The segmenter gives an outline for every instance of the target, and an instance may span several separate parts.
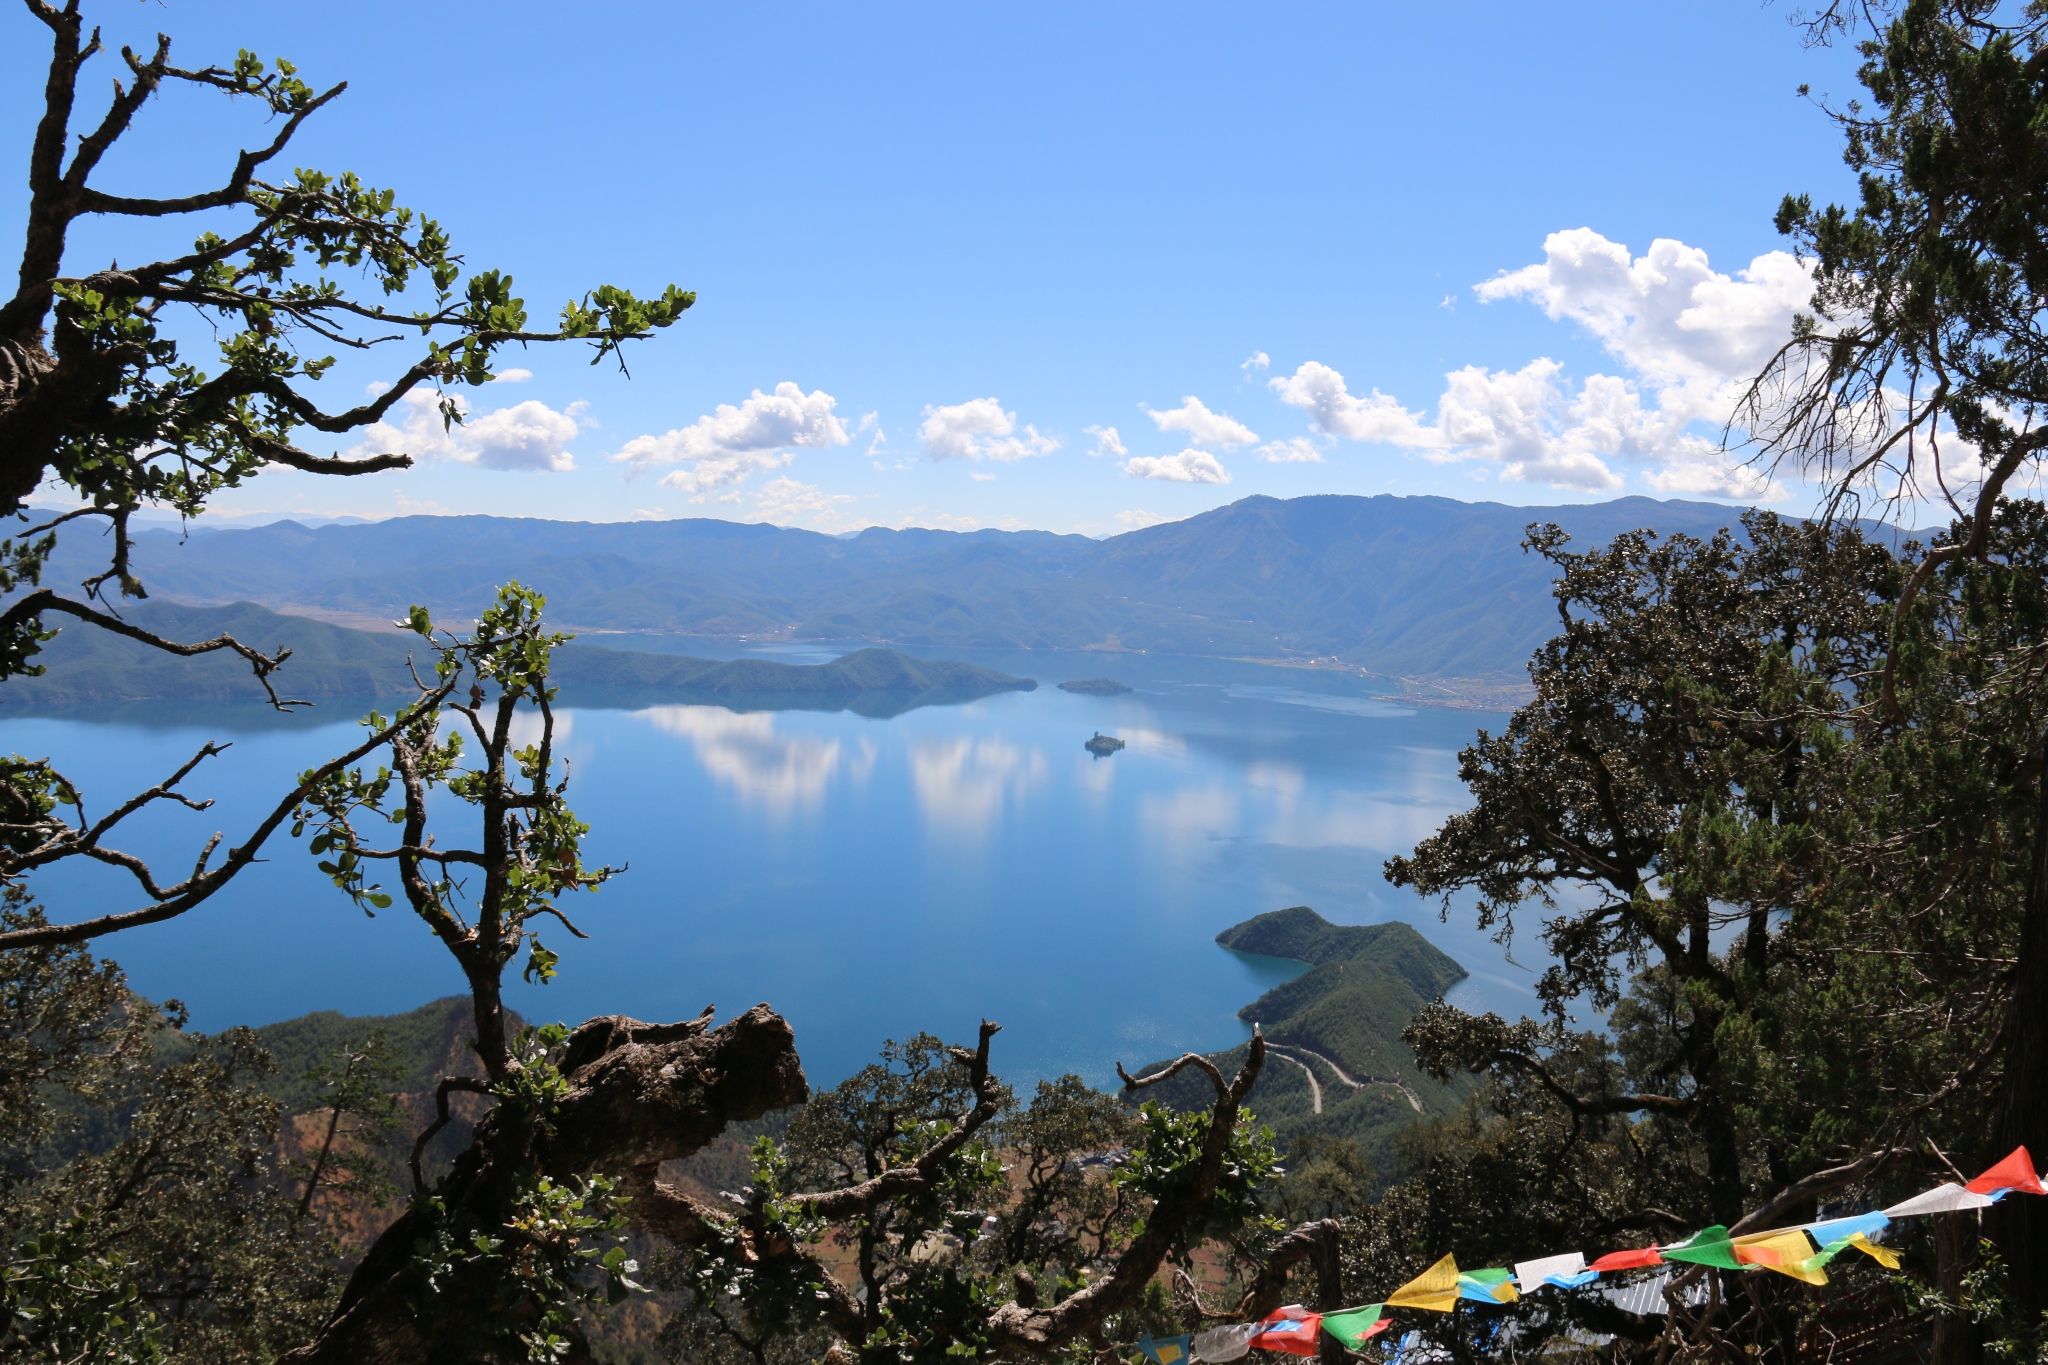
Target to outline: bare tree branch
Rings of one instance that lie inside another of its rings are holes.
[[[240,844],[230,849],[223,864],[169,887],[148,906],[65,925],[44,925],[0,933],[0,950],[80,942],[116,931],[175,918],[203,903],[254,861],[268,838],[320,784],[383,745],[415,720],[415,712],[438,702],[454,684],[452,677],[419,703],[402,711],[399,717],[344,754],[305,775]]]

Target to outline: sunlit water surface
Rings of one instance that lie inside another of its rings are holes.
[[[1000,1070],[1017,1083],[1070,1070],[1103,1084],[1116,1065],[1234,1044],[1246,1034],[1234,1011],[1294,969],[1219,949],[1216,932],[1256,913],[1306,903],[1340,924],[1406,920],[1473,973],[1452,998],[1514,1016],[1533,1006],[1533,977],[1469,922],[1384,883],[1380,868],[1464,804],[1454,754],[1490,716],[1374,702],[1366,684],[1334,674],[1155,656],[961,655],[1042,681],[1040,689],[876,719],[849,714],[675,705],[566,711],[556,741],[573,765],[572,804],[593,826],[588,853],[631,870],[571,908],[588,941],[545,935],[563,957],[561,977],[544,988],[515,985],[510,999],[528,1018],[575,1020],[605,1012],[661,1021],[769,1001],[792,1021],[811,1080],[830,1084],[871,1058],[884,1039],[926,1030],[960,1041],[983,1016],[1001,1022]],[[104,942],[145,995],[183,999],[201,1028],[267,1022],[320,1008],[360,1014],[398,1012],[464,987],[447,953],[400,906],[368,919],[342,901],[295,842],[279,836],[264,863],[193,914]],[[0,748],[53,760],[89,793],[89,813],[165,776],[209,737],[234,743],[187,784],[218,802],[211,811],[157,810],[119,844],[184,866],[215,828],[234,842],[298,771],[345,749],[360,733],[344,705],[308,717],[273,723],[256,708],[134,708],[113,716],[20,716],[0,723]],[[36,887],[63,918],[133,906],[133,892],[106,869],[68,867],[42,875]],[[1138,689],[1113,699],[1067,694],[1052,683],[1107,673]],[[1098,760],[1081,748],[1096,729],[1125,739],[1123,752]],[[706,642],[625,637],[608,643],[712,653]],[[804,663],[839,652],[806,647],[777,654]]]

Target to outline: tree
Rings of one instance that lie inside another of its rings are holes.
[[[1498,737],[1483,732],[1460,762],[1477,804],[1385,870],[1389,880],[1441,898],[1476,889],[1480,924],[1512,935],[1517,908],[1530,899],[1555,912],[1541,935],[1555,961],[1538,984],[1549,1024],[1510,1025],[1437,1006],[1409,1030],[1431,1070],[1516,1066],[1580,1118],[1645,1113],[1678,1122],[1703,1143],[1703,1183],[1688,1201],[1713,1223],[1739,1219],[1756,1189],[1723,1073],[1721,1023],[1763,989],[1771,966],[1773,889],[1718,885],[1695,851],[1746,811],[1759,817],[1742,836],[1765,847],[1803,839],[1806,819],[1798,783],[1811,738],[1768,692],[1796,688],[1789,700],[1826,707],[1834,686],[1868,665],[1872,598],[1893,571],[1891,557],[1854,537],[1751,515],[1747,548],[1725,533],[1710,542],[1630,534],[1595,552],[1571,553],[1555,528],[1536,528],[1528,544],[1557,565],[1560,631],[1530,665],[1536,696]],[[1654,963],[1670,995],[1671,1045],[1633,1076],[1617,1070],[1590,1093],[1577,1093],[1542,1060],[1543,1050],[1577,1046],[1564,1026],[1576,999],[1606,1011],[1622,1001],[1625,970],[1639,973]],[[1716,952],[1715,933],[1740,925],[1740,951]],[[1811,661],[1806,677],[1787,676],[1794,655]]]
[[[308,1217],[298,1182],[280,1163],[276,1147],[278,1107],[262,1084],[274,1069],[256,1037],[244,1029],[213,1037],[182,1032],[182,1013],[174,1003],[160,1011],[129,993],[117,968],[74,945],[55,945],[0,957],[6,1065],[0,1067],[0,1112],[5,1112],[9,1168],[0,1180],[0,1243],[8,1252],[0,1281],[0,1354],[11,1360],[267,1361],[315,1329],[339,1286],[341,1251],[325,1220]],[[32,922],[37,913],[15,892],[9,923]]]
[[[2048,341],[2038,303],[2048,272],[2042,246],[2048,213],[2042,194],[2048,96],[2048,17],[1982,0],[1914,0],[1905,4],[1829,4],[1808,26],[1818,40],[1854,33],[1865,61],[1858,74],[1872,103],[1830,112],[1845,132],[1845,160],[1859,174],[1860,203],[1816,208],[1809,195],[1787,195],[1776,222],[1814,263],[1813,310],[1752,388],[1745,410],[1763,457],[1821,477],[1842,509],[1873,492],[1886,499],[1938,494],[1969,526],[1928,563],[1979,554],[1994,506],[2020,471],[2037,462],[2048,438],[2030,419],[2048,396]]]
[[[318,1146],[291,1174],[300,1187],[296,1216],[303,1222],[325,1203],[341,1208],[383,1208],[394,1200],[398,1190],[388,1174],[387,1151],[403,1125],[401,1106],[391,1090],[405,1074],[381,1028],[341,1050],[336,1062],[317,1065],[306,1078],[316,1086],[326,1116]]]
[[[1900,498],[1939,495],[1964,528],[1922,556],[1897,605],[1901,615],[1939,567],[1963,560],[1987,562],[2001,497],[2040,467],[2048,433],[2041,420],[2048,394],[2048,335],[2041,306],[2048,262],[2048,14],[1979,0],[1914,0],[1904,5],[1831,3],[1812,22],[1816,38],[1855,37],[1865,61],[1858,75],[1871,100],[1835,112],[1861,192],[1857,205],[1817,208],[1808,195],[1787,196],[1777,223],[1815,263],[1813,312],[1751,391],[1745,414],[1764,457],[1821,477],[1842,508],[1868,493]],[[2033,836],[2037,862],[2003,1035],[2007,1051],[2000,1111],[1981,1150],[2048,1149],[2048,791]],[[2031,1313],[2048,1312],[2048,1214],[2017,1204],[1994,1214],[1992,1227]]]
[[[274,466],[344,477],[409,466],[403,451],[352,458],[308,452],[295,442],[302,432],[338,436],[380,420],[394,404],[425,385],[437,392],[444,422],[461,421],[462,405],[447,386],[487,384],[504,346],[584,340],[599,361],[675,322],[695,297],[670,285],[653,300],[607,284],[564,306],[554,330],[534,330],[507,274],[469,268],[443,227],[351,174],[302,169],[274,181],[264,177],[308,119],[344,94],[345,83],[316,92],[285,59],[267,63],[244,50],[228,66],[175,67],[166,36],[147,57],[123,49],[124,79],[91,129],[74,135],[79,76],[103,49],[76,1],[25,0],[52,40],[44,104],[32,145],[27,219],[17,289],[0,307],[0,516],[19,516],[38,487],[54,486],[81,504],[0,542],[0,593],[17,593],[0,614],[0,679],[31,671],[50,616],[64,616],[181,656],[227,649],[245,658],[266,688],[286,653],[268,654],[227,636],[193,644],[167,640],[122,621],[103,591],[147,595],[129,564],[129,517],[145,504],[195,517],[212,496]],[[89,923],[16,929],[0,946],[73,940],[181,914],[204,901],[249,863],[303,793],[292,793],[217,865],[208,856],[184,879],[159,879],[145,863],[108,845],[123,820],[153,801],[185,801],[179,787],[216,749],[209,745],[163,783],[89,824],[71,786],[42,765],[10,764],[0,800],[16,827],[0,871],[9,880],[68,857],[92,857],[130,870],[145,901],[140,909]],[[94,179],[103,159],[161,89],[182,83],[254,101],[277,125],[266,144],[238,153],[220,185],[179,196],[146,199],[103,190]],[[188,253],[140,265],[66,274],[67,235],[82,217],[169,219],[224,210],[244,215],[231,237],[203,230]],[[417,338],[393,383],[366,404],[328,412],[311,395],[341,350],[380,355]],[[108,567],[74,599],[40,584],[57,539],[84,524],[101,518],[111,529]],[[217,370],[189,358],[176,337],[182,314],[219,337]],[[337,275],[360,274],[368,296],[351,295]],[[75,825],[51,814],[61,804],[79,812]]]
[[[1923,559],[1910,543],[1894,555],[1850,529],[1746,517],[1747,543],[1625,536],[1593,553],[1573,554],[1540,529],[1531,542],[1558,563],[1561,633],[1531,665],[1537,694],[1499,738],[1483,733],[1461,761],[1477,803],[1387,872],[1436,895],[1476,890],[1481,921],[1506,930],[1530,899],[1550,910],[1542,935],[1558,961],[1542,982],[1547,1018],[1513,1023],[1436,1004],[1407,1030],[1425,1067],[1485,1075],[1475,1108],[1417,1150],[1408,1177],[1359,1226],[1377,1264],[1423,1264],[1441,1252],[1661,1239],[1716,1222],[1742,1231],[1809,1215],[1821,1200],[1885,1195],[1972,1161],[1995,1116],[2027,918],[2032,913],[2048,615],[2048,512],[2036,504],[2000,503],[1977,558],[1945,558],[1902,612],[1899,601]],[[1738,1277],[1682,1339],[1720,1349],[1790,1353],[1812,1310],[1768,1277]],[[1953,1303],[1971,1277],[1965,1245],[1904,1230],[1921,1283]],[[1597,1302],[1518,1307],[1521,1328],[1655,1335],[1658,1328],[1605,1321]],[[1907,1320],[1911,1304],[1864,1285],[1867,1320]],[[1582,1000],[1608,1014],[1603,1031],[1572,1024]],[[1935,555],[1975,531],[1963,522],[1927,547]],[[1951,1315],[1936,1354],[1962,1359]]]
[[[1242,1122],[1228,1139],[1211,1210],[1199,1223],[1185,1220],[1174,1187],[1201,1178],[1215,1113],[1132,1108],[1070,1076],[1042,1082],[1023,1108],[1000,1085],[984,1088],[1001,1115],[930,1171],[922,1190],[850,1215],[833,1191],[859,1187],[913,1163],[976,1105],[971,1075],[938,1039],[922,1035],[884,1048],[882,1059],[801,1108],[780,1139],[756,1142],[753,1186],[726,1197],[780,1226],[804,1250],[802,1259],[774,1269],[735,1258],[724,1242],[699,1243],[663,1255],[655,1282],[688,1293],[691,1307],[663,1335],[677,1360],[779,1360],[807,1347],[812,1359],[834,1341],[839,1359],[932,1361],[1050,1351],[1070,1358],[1150,1330],[1169,1335],[1201,1320],[1198,1304],[1172,1304],[1158,1281],[1130,1275],[1160,1258],[1125,1259],[1154,1225],[1183,1271],[1194,1248],[1269,1231],[1258,1186],[1278,1170],[1269,1135]],[[1004,1337],[1018,1310],[1056,1318],[1066,1307],[1084,1326],[1035,1346]]]

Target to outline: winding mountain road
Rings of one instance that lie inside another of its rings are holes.
[[[1400,1081],[1390,1078],[1368,1076],[1362,1079],[1352,1077],[1336,1061],[1320,1051],[1298,1044],[1281,1044],[1268,1042],[1269,1050],[1302,1068],[1309,1076],[1315,1099],[1315,1113],[1322,1112],[1322,1090],[1312,1068],[1299,1057],[1288,1055],[1289,1051],[1302,1053],[1327,1065],[1340,1082],[1354,1089],[1361,1089],[1368,1085],[1387,1085],[1399,1090],[1418,1114],[1425,1112],[1422,1102],[1413,1090]]]
[[[1323,1110],[1323,1090],[1321,1084],[1312,1067],[1300,1059],[1280,1052],[1278,1048],[1269,1046],[1269,1050],[1273,1051],[1275,1055],[1294,1064],[1304,1072],[1312,1091],[1312,1112],[1319,1115]]]

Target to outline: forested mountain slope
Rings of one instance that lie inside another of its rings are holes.
[[[1737,522],[1737,508],[1632,497],[1602,504],[1532,508],[1428,498],[1327,496],[1283,500],[1254,496],[1206,514],[1102,540],[1040,532],[869,529],[844,539],[796,529],[702,519],[635,523],[571,523],[489,517],[419,517],[309,529],[291,522],[190,536],[155,529],[138,535],[137,566],[155,594],[202,605],[252,600],[276,609],[398,616],[415,601],[450,619],[473,616],[503,581],[516,577],[548,594],[551,617],[566,627],[953,647],[1072,649],[1090,646],[1252,658],[1332,658],[1384,675],[1459,677],[1517,676],[1530,652],[1554,631],[1547,565],[1519,548],[1527,524],[1554,520],[1587,546],[1636,527],[1703,535]],[[81,577],[98,543],[82,536],[61,553],[54,579]]]
[[[1309,1134],[1355,1139],[1383,1172],[1394,1167],[1392,1137],[1419,1119],[1451,1112],[1462,1093],[1423,1076],[1400,1034],[1417,1012],[1467,975],[1463,967],[1433,946],[1411,927],[1399,922],[1368,926],[1333,926],[1308,906],[1299,906],[1256,916],[1217,935],[1218,944],[1235,951],[1306,962],[1311,970],[1279,985],[1239,1012],[1242,1019],[1259,1027],[1269,1043],[1269,1060],[1247,1103],[1286,1144]],[[1183,1108],[1202,1104],[1208,1082],[1190,1071],[1145,1095]],[[1243,1046],[1213,1057],[1228,1075],[1243,1059]]]

